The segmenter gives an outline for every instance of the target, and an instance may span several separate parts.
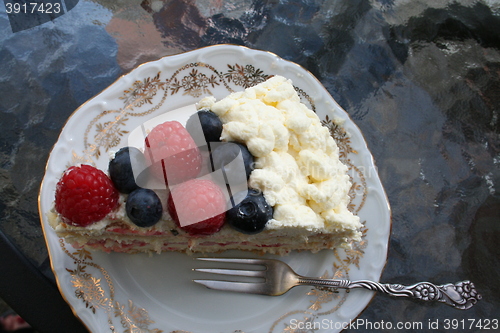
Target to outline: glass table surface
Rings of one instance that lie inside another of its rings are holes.
[[[73,314],[56,286],[38,213],[38,196],[48,156],[68,118],[78,107],[142,63],[216,44],[233,44],[270,52],[298,64],[317,78],[361,130],[372,154],[391,207],[392,225],[387,262],[380,281],[407,284],[425,280],[441,284],[469,279],[475,284],[483,298],[473,308],[463,311],[442,305],[376,295],[357,319],[360,326],[346,327],[344,331],[389,332],[399,323],[408,331],[451,332],[486,332],[498,327],[500,318],[500,95],[500,5],[497,1],[335,0],[237,0],[223,1],[211,0],[39,1],[46,7],[34,11],[29,2],[5,0],[0,8],[0,215],[0,297],[40,332],[86,331],[85,326]],[[305,320],[302,324],[276,327],[274,332],[314,332],[313,322]]]

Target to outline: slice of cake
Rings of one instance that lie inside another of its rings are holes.
[[[347,245],[350,240],[359,241],[361,236],[359,219],[348,210],[350,182],[346,166],[341,163],[337,145],[315,113],[302,104],[291,82],[283,77],[276,76],[260,84],[240,92],[233,93],[218,102],[212,97],[205,98],[198,103],[199,111],[190,117],[185,126],[176,121],[167,121],[155,126],[147,135],[141,147],[124,147],[112,156],[108,170],[99,170],[87,165],[72,166],[62,175],[56,190],[54,208],[48,213],[50,224],[59,236],[75,247],[128,253],[173,251],[186,252],[218,252],[231,249],[255,251],[265,253],[285,254],[295,250],[317,251]]]

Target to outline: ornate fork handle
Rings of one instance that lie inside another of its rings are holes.
[[[459,309],[468,309],[478,302],[482,297],[477,292],[473,283],[469,281],[464,281],[453,284],[437,285],[427,282],[422,282],[409,286],[397,284],[385,284],[367,280],[360,280],[356,281],[342,280],[316,279],[302,277],[299,280],[299,284],[313,285],[324,288],[341,288],[346,289],[363,288],[384,293],[391,296],[402,297],[408,297],[425,301],[439,301]]]

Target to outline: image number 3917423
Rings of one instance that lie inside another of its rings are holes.
[[[4,0],[5,9],[8,16],[12,31],[14,33],[35,27],[54,20],[68,12],[78,4],[79,0],[35,0]]]

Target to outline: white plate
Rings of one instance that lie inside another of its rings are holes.
[[[317,254],[305,253],[293,253],[282,258],[301,275],[378,280],[386,262],[388,241],[390,232],[390,208],[371,156],[361,132],[315,77],[299,66],[269,53],[232,45],[218,45],[164,58],[144,64],[118,80],[100,94],[84,104],[70,117],[50,155],[39,195],[39,209],[44,233],[57,283],[63,296],[88,329],[94,332],[223,332],[296,332],[302,329],[315,329],[319,332],[337,332],[360,314],[372,298],[373,292],[361,290],[335,293],[303,287],[295,288],[283,296],[273,297],[239,294],[209,290],[190,281],[204,273],[191,272],[191,268],[203,265],[185,254],[167,253],[152,256],[94,252],[74,249],[57,236],[48,224],[46,214],[52,204],[56,184],[63,171],[70,165],[78,163],[91,163],[107,171],[108,153],[127,144],[127,133],[145,121],[167,111],[197,102],[206,95],[214,95],[217,99],[260,82],[270,75],[282,75],[292,80],[304,103],[312,108],[330,129],[340,147],[342,159],[349,167],[353,182],[351,208],[365,224],[362,242],[353,244],[353,250],[323,251]],[[252,256],[251,254],[234,251],[223,256]]]

